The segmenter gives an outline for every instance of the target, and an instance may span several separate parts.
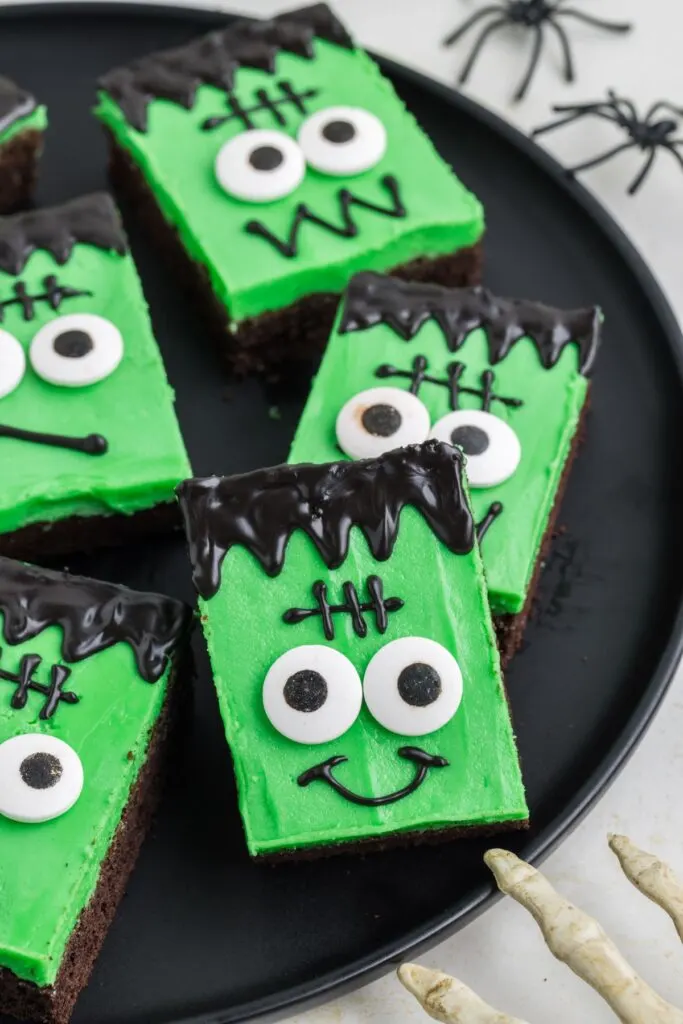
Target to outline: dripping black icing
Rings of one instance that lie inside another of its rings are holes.
[[[117,210],[111,197],[105,193],[93,193],[56,207],[33,210],[0,218],[0,270],[15,276],[21,274],[30,256],[37,250],[44,250],[50,253],[58,264],[65,264],[69,259],[76,243],[90,244],[104,250],[117,252],[123,255],[127,250],[127,243]]]
[[[332,772],[335,767],[348,761],[347,757],[340,755],[334,756],[302,773],[297,780],[299,786],[305,787],[317,780],[325,781],[340,795],[350,802],[363,806],[384,806],[398,801],[414,793],[424,783],[430,768],[448,767],[449,763],[446,758],[436,755],[431,755],[420,748],[406,746],[398,750],[399,756],[417,765],[417,771],[412,781],[403,788],[392,793],[376,797],[367,797],[354,793],[337,780]]]
[[[0,556],[0,611],[4,614],[3,633],[6,644],[16,645],[32,639],[51,626],[60,626],[62,631],[61,653],[66,662],[75,663],[121,642],[132,648],[140,675],[148,682],[155,682],[164,674],[168,658],[189,625],[189,611],[182,603],[161,595],[135,592],[125,587],[25,565]]]
[[[34,97],[5,76],[0,76],[0,134],[18,120],[31,114],[36,109],[36,103]]]
[[[428,320],[436,321],[444,334],[449,350],[456,352],[474,329],[483,328],[487,336],[490,362],[493,366],[504,359],[518,340],[527,336],[535,345],[545,369],[555,366],[567,344],[578,346],[580,371],[587,377],[591,372],[599,344],[601,313],[597,307],[564,311],[533,301],[499,298],[484,288],[449,289],[438,285],[403,281],[369,272],[361,272],[351,279],[345,294],[339,330],[341,334],[365,330],[379,323],[385,324],[406,341],[411,340]]]
[[[109,72],[100,79],[99,85],[120,107],[129,123],[140,132],[147,131],[147,108],[154,99],[162,98],[188,110],[194,105],[198,88],[203,84],[212,85],[227,92],[232,91],[236,71],[241,67],[252,67],[274,75],[276,68],[276,58],[279,53],[287,52],[309,60],[314,58],[313,39],[318,38],[345,48],[352,48],[353,44],[345,29],[326,4],[319,3],[288,12],[268,20],[241,18],[233,22],[228,28],[212,32],[181,47],[156,53]]]
[[[288,538],[299,528],[309,536],[329,569],[339,567],[347,556],[350,530],[355,525],[364,533],[373,557],[380,562],[390,558],[398,533],[400,513],[407,504],[418,510],[436,535],[453,553],[466,554],[474,546],[474,524],[463,490],[463,455],[458,449],[435,440],[390,452],[377,459],[321,465],[286,465],[229,478],[200,478],[182,482],[177,490],[186,526],[195,586],[203,598],[211,598],[219,590],[223,558],[233,545],[243,545],[260,561],[268,575],[275,576],[282,570]]]
[[[250,220],[245,226],[245,231],[250,234],[261,237],[272,245],[283,257],[292,258],[298,254],[298,238],[304,223],[309,222],[331,233],[344,238],[356,238],[360,231],[351,211],[354,206],[382,216],[399,219],[408,216],[401,199],[399,184],[395,176],[387,175],[381,179],[381,183],[388,193],[391,200],[391,205],[383,206],[366,200],[344,187],[337,192],[341,224],[337,224],[317,214],[307,204],[299,203],[294,212],[287,238],[283,240],[273,233],[261,220]]]

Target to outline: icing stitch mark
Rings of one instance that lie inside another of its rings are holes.
[[[419,748],[406,746],[398,750],[399,756],[418,765],[417,771],[412,781],[405,787],[390,794],[378,797],[367,797],[354,793],[337,780],[332,772],[335,767],[348,761],[348,757],[341,755],[334,756],[302,773],[297,780],[299,786],[304,787],[317,780],[324,780],[340,795],[350,802],[360,805],[378,807],[396,802],[414,793],[424,783],[430,768],[448,767],[449,763],[446,758],[436,755],[431,755]]]
[[[60,285],[55,275],[48,275],[43,280],[44,292],[33,295],[29,294],[25,284],[20,280],[13,285],[14,296],[13,298],[0,301],[0,324],[4,319],[4,310],[19,304],[22,308],[24,321],[31,321],[35,316],[34,304],[38,302],[47,302],[53,311],[58,311],[63,301],[67,299],[93,296],[91,291],[75,289],[65,285]]]
[[[388,614],[399,610],[405,605],[401,598],[384,598],[382,580],[377,576],[373,575],[367,578],[367,588],[371,600],[360,603],[357,592],[353,582],[345,582],[343,586],[345,603],[336,605],[330,605],[327,596],[327,585],[322,581],[316,581],[311,590],[318,607],[312,609],[290,608],[283,615],[283,621],[288,624],[297,624],[311,617],[321,616],[324,634],[327,640],[333,640],[335,636],[333,615],[341,613],[351,613],[354,632],[363,639],[368,633],[368,628],[362,613],[374,612],[377,629],[381,634],[385,633],[388,626]]]
[[[79,702],[78,696],[72,692],[63,690],[63,685],[71,674],[71,670],[65,666],[56,663],[51,666],[49,684],[41,684],[32,677],[43,661],[38,654],[26,654],[21,659],[18,672],[14,673],[0,667],[0,680],[15,684],[17,688],[11,699],[11,707],[18,710],[23,709],[26,705],[30,691],[37,692],[45,696],[46,700],[39,714],[40,720],[46,720],[52,717],[61,701],[72,705]]]
[[[253,220],[244,225],[246,232],[263,238],[276,248],[279,253],[287,258],[294,258],[298,253],[298,240],[302,224],[308,221],[340,237],[355,238],[360,232],[350,210],[355,206],[386,217],[401,219],[407,216],[407,211],[401,199],[398,181],[393,175],[387,175],[381,178],[381,183],[391,197],[391,205],[384,207],[366,200],[345,188],[338,190],[338,196],[342,225],[340,226],[314,213],[306,204],[300,203],[296,208],[286,242],[281,240],[261,221]]]
[[[291,105],[295,107],[299,113],[306,114],[305,101],[318,95],[319,89],[312,88],[298,93],[287,80],[281,80],[276,83],[282,94],[273,98],[269,97],[267,91],[262,88],[257,90],[255,95],[258,102],[250,107],[244,108],[234,93],[226,93],[226,100],[229,110],[229,114],[215,116],[205,119],[201,126],[203,131],[210,131],[236,119],[248,130],[256,128],[251,115],[264,111],[269,111],[278,125],[283,127],[287,125],[287,120],[280,108]]]
[[[461,385],[460,380],[467,365],[461,362],[452,362],[447,366],[447,379],[430,376],[427,372],[429,365],[425,356],[419,354],[413,361],[411,371],[406,371],[385,363],[377,368],[375,375],[382,379],[397,377],[411,380],[410,393],[417,396],[423,383],[429,383],[448,388],[451,410],[458,410],[459,394],[467,394],[481,398],[483,411],[489,411],[492,401],[498,401],[507,406],[517,408],[523,405],[523,400],[496,394],[492,391],[495,378],[493,371],[489,370],[483,371],[481,378],[482,384],[481,389]]]
[[[494,502],[489,507],[485,516],[476,526],[477,541],[481,543],[484,537],[495,520],[502,514],[504,507],[501,502]]]
[[[39,432],[0,424],[0,436],[28,442],[77,451],[87,455],[96,456],[105,454],[108,450],[108,443],[105,437],[99,434],[91,434],[80,438]]]

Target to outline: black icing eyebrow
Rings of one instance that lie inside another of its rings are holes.
[[[417,508],[438,539],[456,554],[466,554],[474,547],[474,525],[463,487],[464,457],[459,449],[435,440],[393,451],[376,459],[320,465],[285,465],[229,478],[212,477],[187,480],[176,489],[186,525],[195,586],[202,597],[211,598],[220,588],[222,563],[227,551],[236,544],[245,547],[256,557],[270,576],[277,576],[283,568],[288,539],[296,529],[309,535],[329,569],[339,567],[347,557],[350,529],[355,526],[362,530],[374,559],[382,562],[391,556],[398,533],[401,510],[408,505]]]
[[[565,347],[573,343],[578,347],[580,372],[587,377],[592,370],[599,345],[602,317],[598,306],[572,310],[560,310],[538,302],[497,297],[485,288],[450,289],[438,285],[404,281],[364,271],[352,277],[343,297],[339,330],[341,334],[363,331],[382,322],[406,341],[412,340],[427,321],[434,320],[442,330],[450,351],[456,352],[474,329],[483,328],[487,335],[490,363],[494,365],[504,359],[518,340],[527,336],[535,345],[544,368],[550,369],[557,363]]]
[[[190,625],[190,611],[183,603],[161,595],[134,591],[124,587],[34,567],[0,556],[0,610],[4,615],[3,633],[5,642],[15,645],[34,638],[50,626],[59,626],[62,630],[62,656],[66,662],[77,662],[124,641],[132,648],[140,675],[149,683],[156,682],[164,673],[170,656]]]
[[[129,250],[119,215],[112,198],[106,193],[94,193],[55,207],[33,210],[0,218],[0,270],[15,277],[21,274],[30,256],[37,250],[48,251],[59,265],[64,265],[69,259],[76,243],[89,244],[107,251],[114,251],[122,255]]]
[[[241,67],[250,67],[274,74],[277,54],[285,52],[310,60],[315,56],[313,40],[318,38],[347,49],[353,49],[352,40],[341,23],[325,3],[318,3],[278,15],[268,20],[240,18],[225,29],[214,31],[183,46],[149,55],[128,65],[111,70],[100,79],[99,85],[120,107],[129,123],[140,132],[147,131],[147,108],[154,99],[163,99],[189,110],[194,106],[197,90],[203,84],[209,84],[227,92],[233,90],[236,71]]]
[[[0,75],[0,132],[5,130],[16,121],[27,116],[35,110],[36,102],[33,96],[8,78]]]

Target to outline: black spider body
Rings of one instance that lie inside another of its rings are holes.
[[[640,116],[633,102],[617,95],[613,90],[609,90],[607,100],[583,104],[553,106],[553,111],[562,115],[559,119],[538,128],[531,134],[535,137],[575,121],[586,116],[594,116],[613,123],[626,132],[629,140],[600,155],[567,171],[572,176],[579,172],[596,166],[616,155],[629,149],[637,148],[648,154],[644,165],[629,186],[628,194],[635,194],[643,183],[652,167],[658,151],[664,150],[669,151],[683,168],[683,136],[677,137],[680,121],[671,117],[654,119],[662,113],[671,113],[677,118],[683,118],[683,110],[665,101],[657,101],[647,110],[644,116]]]
[[[569,83],[575,79],[574,66],[569,39],[560,19],[573,18],[604,30],[615,32],[629,32],[631,24],[608,22],[583,13],[565,5],[566,0],[502,0],[502,2],[488,5],[473,15],[444,40],[445,47],[452,45],[468,32],[470,28],[482,20],[492,18],[480,33],[461,72],[459,79],[460,84],[465,84],[482,49],[489,36],[498,29],[505,26],[517,26],[531,30],[534,34],[533,50],[527,71],[514,97],[515,100],[521,100],[527,92],[540,58],[545,36],[545,30],[550,29],[557,36],[564,57],[564,77]]]

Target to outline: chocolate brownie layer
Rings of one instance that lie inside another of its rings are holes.
[[[19,133],[0,146],[0,214],[8,214],[24,208],[30,204],[37,180],[38,164],[43,145],[43,133],[33,129],[28,129]]]
[[[68,944],[54,985],[42,988],[18,977],[6,968],[0,968],[0,1013],[7,1013],[35,1024],[68,1024],[76,999],[88,981],[95,962],[115,914],[160,798],[173,744],[174,727],[179,719],[186,688],[185,684],[192,670],[189,653],[178,656],[170,677],[166,701],[152,732],[146,761],[131,791],[130,796],[101,869],[96,889],[82,913]]]
[[[230,369],[237,374],[278,372],[293,364],[314,360],[323,352],[331,330],[339,299],[336,293],[316,293],[301,299],[286,308],[244,320],[233,329],[226,309],[213,293],[207,269],[188,256],[174,227],[165,220],[143,175],[129,154],[106,132],[109,142],[111,183],[123,204],[130,203],[136,219],[142,222],[175,273],[179,282],[194,298]],[[410,280],[423,280],[454,287],[478,284],[481,280],[483,249],[480,243],[445,256],[417,259],[394,269],[390,274]]]
[[[46,556],[88,552],[102,547],[115,546],[132,542],[148,536],[167,533],[182,526],[180,512],[175,502],[168,502],[130,515],[122,514],[83,516],[75,516],[53,522],[39,522],[6,534],[0,534],[0,554],[19,559],[32,560]]]
[[[535,601],[538,584],[555,535],[558,516],[573,464],[586,435],[586,420],[590,402],[590,389],[589,389],[572,442],[571,448],[565,463],[553,506],[540,547],[533,574],[522,611],[516,614],[494,616],[494,624],[503,670],[507,667],[511,660],[522,644],[524,632]]]

